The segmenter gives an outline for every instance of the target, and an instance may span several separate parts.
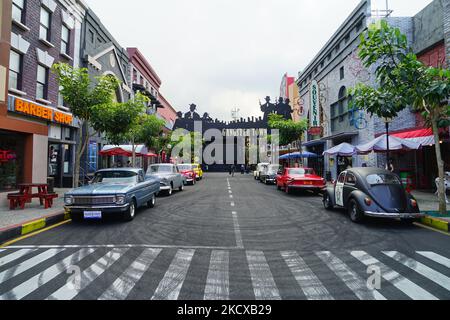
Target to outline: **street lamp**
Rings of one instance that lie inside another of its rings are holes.
[[[290,144],[288,144],[288,155],[289,165],[287,166],[291,167],[291,149],[292,145]]]
[[[391,122],[392,124],[392,118],[386,117],[385,116],[384,121],[386,126],[386,130],[387,148],[386,152],[387,156],[387,168],[389,171],[390,167],[390,148],[389,131],[389,127]]]

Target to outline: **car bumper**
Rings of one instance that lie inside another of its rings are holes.
[[[365,211],[365,215],[371,217],[382,218],[401,219],[418,219],[423,217],[426,215],[419,213],[391,213],[379,212]]]
[[[322,190],[326,187],[325,186],[321,186],[307,185],[288,185],[288,187],[292,189],[307,190],[321,191]]]
[[[122,213],[127,211],[129,207],[129,204],[125,204],[125,205],[118,206],[120,205],[115,206],[111,205],[111,206],[69,206],[64,207],[66,211],[66,212],[71,213],[78,214],[82,214],[86,211],[101,211],[103,215],[104,214],[115,213]]]
[[[160,191],[169,191],[171,188],[171,186],[162,186],[161,184],[160,189]]]
[[[193,178],[186,178],[186,182],[192,182],[196,179]]]

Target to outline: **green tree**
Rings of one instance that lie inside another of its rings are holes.
[[[95,128],[104,133],[106,137],[111,144],[118,145],[122,143],[130,143],[132,147],[132,165],[136,167],[136,148],[138,144],[143,144],[150,148],[155,143],[155,139],[160,135],[165,122],[154,115],[147,115],[145,112],[145,107],[149,99],[138,92],[134,98],[124,103],[102,104],[93,108],[93,120]]]
[[[286,146],[296,141],[300,147],[300,152],[302,152],[302,147],[301,143],[305,132],[308,128],[308,124],[306,118],[298,122],[294,122],[293,120],[285,120],[283,116],[275,114],[270,114],[268,123],[270,128],[279,130],[279,142],[281,146]]]
[[[81,158],[86,149],[90,138],[89,131],[89,127],[92,126],[92,114],[95,106],[102,105],[108,106],[113,104],[113,96],[119,85],[118,79],[111,76],[104,76],[96,77],[95,85],[93,85],[87,69],[83,68],[74,68],[67,64],[61,63],[53,64],[52,72],[56,74],[61,88],[60,92],[66,104],[70,107],[73,114],[80,122],[79,133],[77,137],[76,153],[74,161],[74,173],[73,186],[77,187],[79,183]]]
[[[350,91],[354,105],[380,117],[394,117],[409,105],[422,114],[428,127],[432,128],[435,139],[435,149],[440,180],[439,195],[439,209],[442,214],[446,214],[445,187],[444,183],[445,175],[439,136],[439,128],[449,126],[450,109],[448,103],[450,95],[450,70],[442,68],[427,67],[419,61],[409,46],[405,35],[397,28],[390,27],[384,19],[380,23],[371,25],[366,33],[360,36],[359,56],[366,68],[376,67],[376,75],[378,86],[374,88],[360,83]]]

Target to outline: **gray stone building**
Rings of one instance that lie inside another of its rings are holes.
[[[360,83],[376,86],[375,69],[368,69],[364,68],[357,54],[357,48],[359,44],[359,36],[366,31],[369,25],[382,18],[386,20],[391,26],[398,27],[407,37],[409,42],[424,63],[432,64],[431,60],[445,61],[445,54],[448,62],[448,50],[444,54],[444,43],[448,44],[448,15],[449,1],[443,0],[436,0],[414,17],[380,17],[374,16],[370,0],[363,0],[359,4],[305,69],[299,75],[297,82],[300,92],[301,101],[305,111],[304,117],[310,119],[311,107],[311,83],[317,82],[319,90],[318,97],[320,104],[320,120],[321,132],[312,132],[305,138],[304,147],[309,151],[322,155],[323,151],[345,142],[355,145],[360,145],[370,141],[386,132],[386,125],[384,120],[377,117],[372,117],[364,112],[350,109],[349,104],[351,98],[348,94],[348,89]],[[309,160],[308,165],[329,178],[336,179],[339,173],[344,170],[350,165],[355,167],[363,165],[384,167],[387,160],[384,154],[372,154],[367,156],[339,157],[323,157],[316,160]],[[424,120],[417,114],[408,108],[403,111],[390,124],[390,133],[397,134],[422,129]],[[413,154],[394,154],[397,169],[404,171],[413,171],[417,169],[417,155]]]
[[[120,87],[116,93],[116,98],[117,102],[125,102],[130,99],[132,92],[129,83],[129,60],[127,52],[113,37],[92,10],[88,9],[85,16],[82,28],[81,45],[81,54],[82,66],[88,68],[90,74],[92,78],[102,75],[112,75],[118,78],[121,83]],[[97,170],[106,166],[105,159],[99,158],[99,152],[107,142],[101,135],[98,134],[90,139],[88,148],[83,156],[82,163],[82,175],[89,176]]]

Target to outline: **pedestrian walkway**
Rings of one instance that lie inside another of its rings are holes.
[[[98,299],[119,300],[129,299],[148,300],[208,300],[212,299],[253,300],[272,300],[287,299],[310,300],[338,300],[342,299],[361,300],[446,300],[450,299],[450,263],[449,254],[424,251],[412,252],[383,251],[371,252],[360,251],[338,252],[325,251],[305,253],[293,251],[265,251],[180,249],[130,245],[126,246],[25,246],[0,249],[0,300],[43,299],[69,300],[73,299],[94,300]]]
[[[32,203],[26,204],[24,211],[19,209],[13,210],[9,210],[9,203],[6,199],[7,193],[2,193],[0,197],[0,230],[15,225],[19,225],[32,220],[43,218],[47,216],[63,212],[64,210],[64,193],[70,189],[55,189],[55,192],[60,196],[54,200],[53,207],[46,210],[40,205],[38,200],[34,199]]]
[[[421,211],[433,212],[434,211],[439,211],[439,206],[438,197],[435,193],[431,191],[427,192],[428,191],[424,191],[414,190],[416,191],[412,191],[412,195],[415,197],[419,204]],[[448,209],[450,212],[450,204],[448,204]]]

